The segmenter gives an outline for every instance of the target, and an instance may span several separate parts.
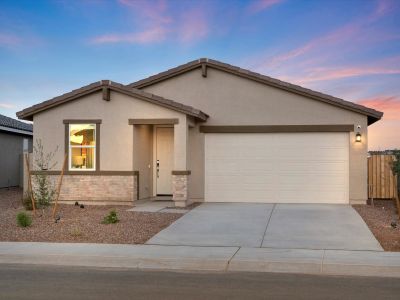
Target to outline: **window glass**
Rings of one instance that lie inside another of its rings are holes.
[[[69,124],[69,170],[95,170],[95,159],[96,139],[95,141],[96,133],[96,124]]]
[[[95,145],[95,124],[70,124],[70,145],[75,146],[79,145],[82,146],[86,146]]]

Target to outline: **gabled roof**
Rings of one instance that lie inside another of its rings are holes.
[[[14,119],[0,114],[0,130],[13,132],[26,134],[31,135],[33,131],[33,127],[32,124],[28,124]]]
[[[201,58],[149,77],[127,85],[129,87],[139,89],[167,79],[195,69],[204,67],[209,67],[224,71],[232,74],[252,80],[271,86],[327,103],[339,107],[359,113],[367,116],[369,125],[377,121],[382,118],[383,114],[382,112],[348,101],[319,92],[286,82],[244,69],[214,60],[206,58]]]
[[[85,86],[62,95],[43,102],[32,106],[16,113],[18,118],[26,120],[33,120],[33,115],[40,112],[62,104],[74,100],[78,98],[101,90],[105,88],[138,98],[142,100],[174,110],[194,117],[200,121],[207,121],[208,115],[197,109],[156,95],[133,88],[129,88],[121,84],[108,80],[103,80]]]

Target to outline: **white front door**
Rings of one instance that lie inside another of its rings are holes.
[[[156,195],[172,195],[172,175],[173,166],[174,136],[174,129],[167,127],[156,127]]]
[[[319,133],[269,133],[205,134],[205,202],[258,202],[281,203],[349,203],[349,133],[339,133],[323,132]]]

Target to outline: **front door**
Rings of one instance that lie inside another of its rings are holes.
[[[156,127],[156,195],[172,195],[172,172],[173,166],[174,136],[174,129],[167,127]]]

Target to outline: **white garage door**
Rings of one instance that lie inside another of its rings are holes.
[[[205,134],[205,202],[255,202],[278,203],[349,203],[349,133],[225,133]]]

